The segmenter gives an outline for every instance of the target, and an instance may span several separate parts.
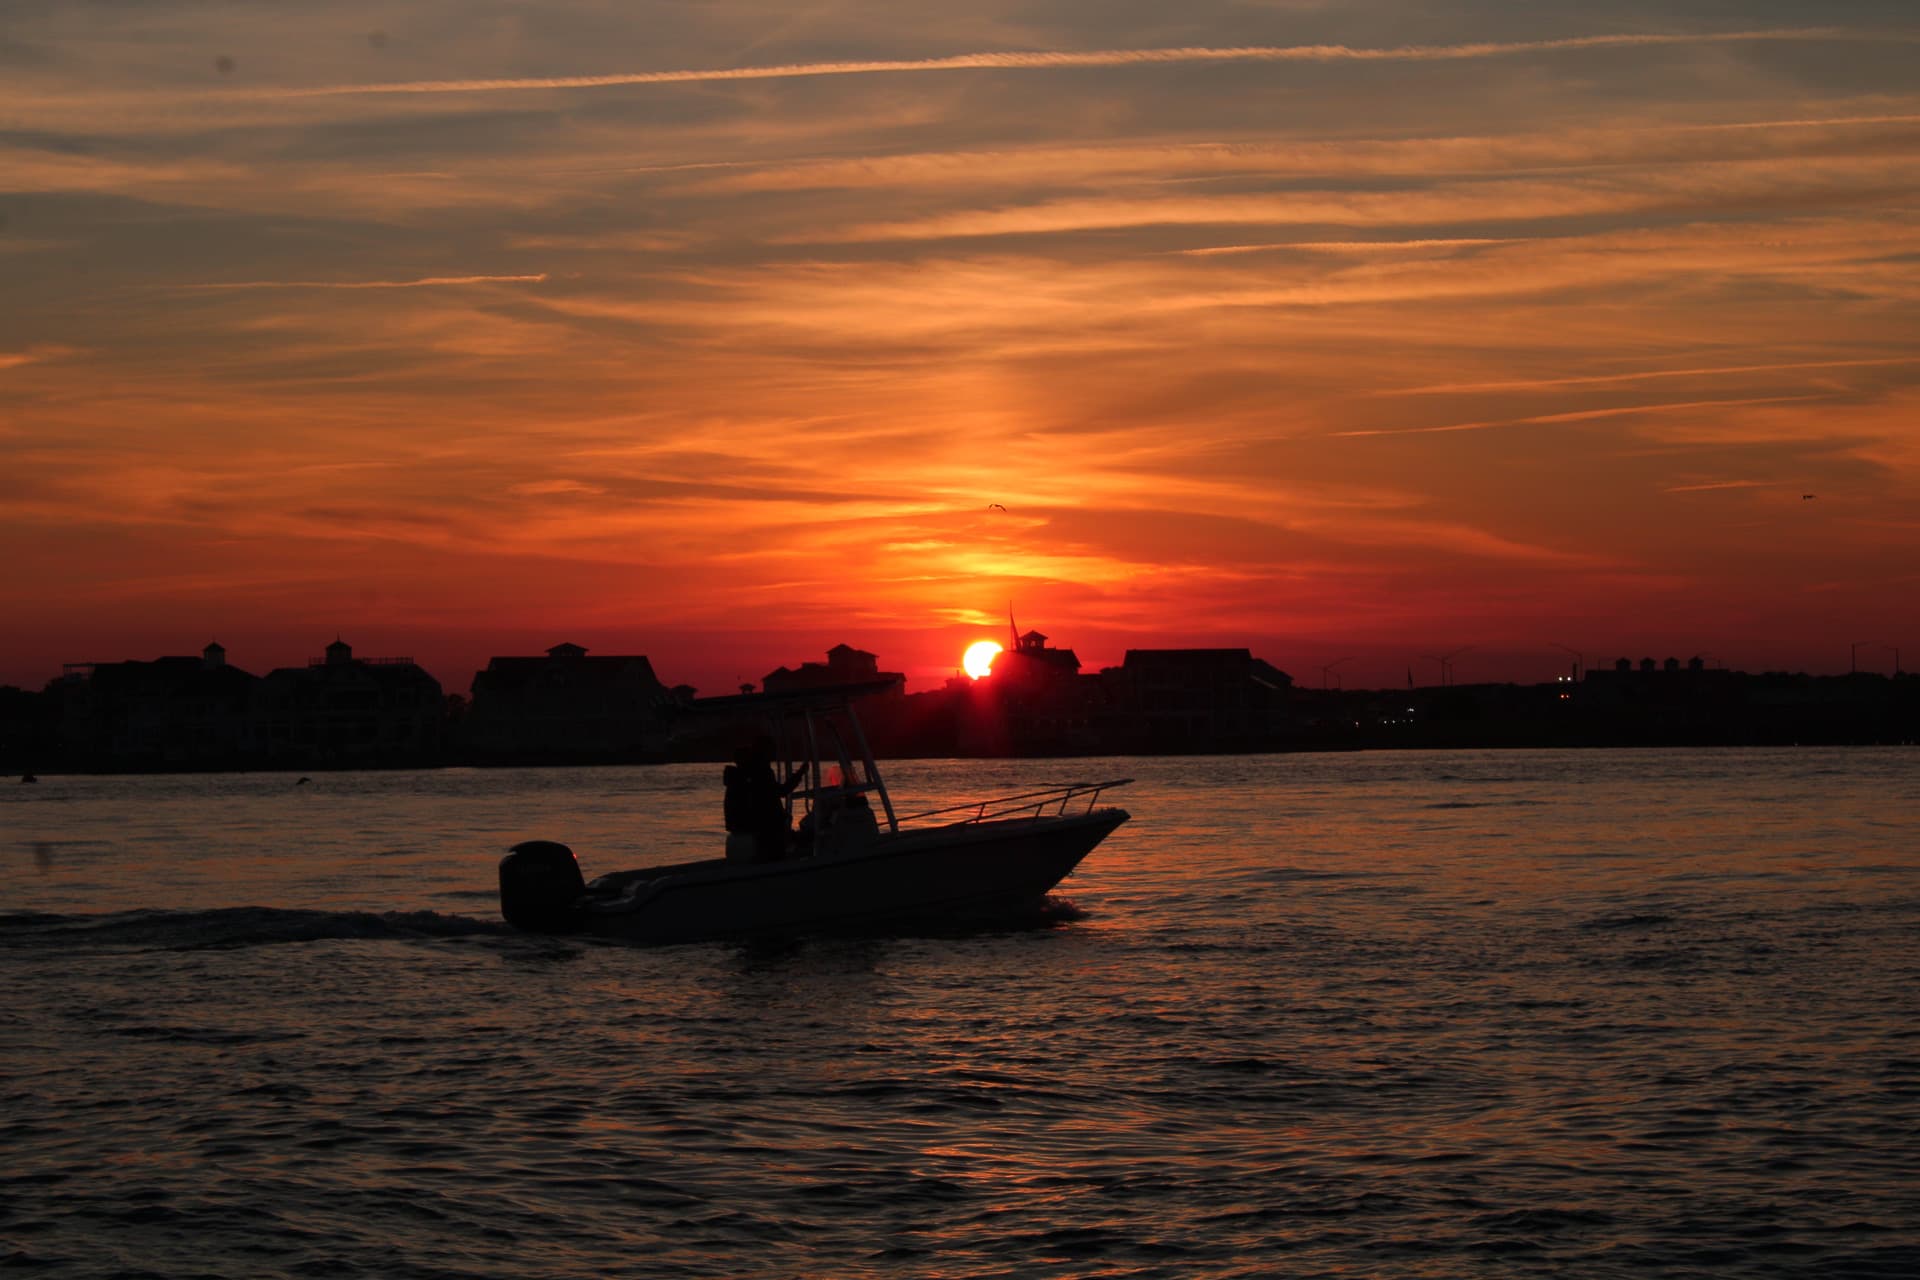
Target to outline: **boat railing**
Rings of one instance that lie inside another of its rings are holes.
[[[1132,783],[1131,777],[1094,782],[1081,782],[1043,790],[998,797],[906,815],[897,819],[900,826],[935,818],[944,818],[947,824],[1002,820],[1021,817],[1066,816],[1071,805],[1079,813],[1090,813],[1104,791]]]

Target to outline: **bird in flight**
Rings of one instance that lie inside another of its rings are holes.
[[[986,510],[997,510],[1004,513],[1008,510],[1004,505],[997,503],[989,503]]]
[[[1803,501],[1814,500],[1817,495],[1810,493],[1805,493],[1801,496]]]

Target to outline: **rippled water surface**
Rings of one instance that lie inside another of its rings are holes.
[[[713,853],[721,801],[715,767],[359,774],[64,778],[0,790],[0,1263],[71,1276],[1060,1276],[1489,1275],[1914,1276],[1920,1268],[1920,756],[1912,750],[1391,753],[1166,760],[904,763],[891,772],[907,807],[1090,777],[1136,776],[1115,798],[1136,815],[1061,888],[1072,905],[1049,926],[944,937],[834,938],[645,949],[518,937],[497,922],[493,864],[508,843],[538,835],[572,843],[589,874]]]

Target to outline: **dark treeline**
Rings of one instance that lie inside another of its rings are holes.
[[[841,644],[820,661],[768,672],[759,686],[769,692],[856,681],[891,680],[891,691],[864,699],[861,713],[877,753],[893,758],[1174,754],[1383,748],[1910,743],[1920,738],[1920,679],[1907,675],[1752,674],[1680,663],[1627,662],[1542,684],[1450,684],[1382,690],[1305,689],[1245,649],[1130,649],[1122,665],[1084,673],[1076,656],[1030,631],[997,659],[992,675],[913,694],[871,654]],[[730,758],[735,733],[680,714],[697,691],[662,683],[645,656],[595,656],[576,645],[559,644],[542,656],[496,658],[458,695],[408,659],[360,659],[339,641],[307,665],[256,676],[229,664],[217,643],[196,656],[73,666],[38,692],[0,686],[0,769],[9,773],[643,763]]]

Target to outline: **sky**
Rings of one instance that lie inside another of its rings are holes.
[[[596,653],[647,653],[661,677],[715,693],[850,642],[930,688],[1013,615],[1098,669],[1135,647],[1243,645],[1312,686],[1436,681],[1532,680],[1630,655],[1819,673],[1920,663],[1920,18],[1909,1],[1161,0],[414,2],[9,0],[0,21],[0,682],[38,688],[65,663],[192,653],[215,638],[249,671],[301,663],[341,635],[363,656],[412,655],[456,692],[487,659],[575,641]]]

